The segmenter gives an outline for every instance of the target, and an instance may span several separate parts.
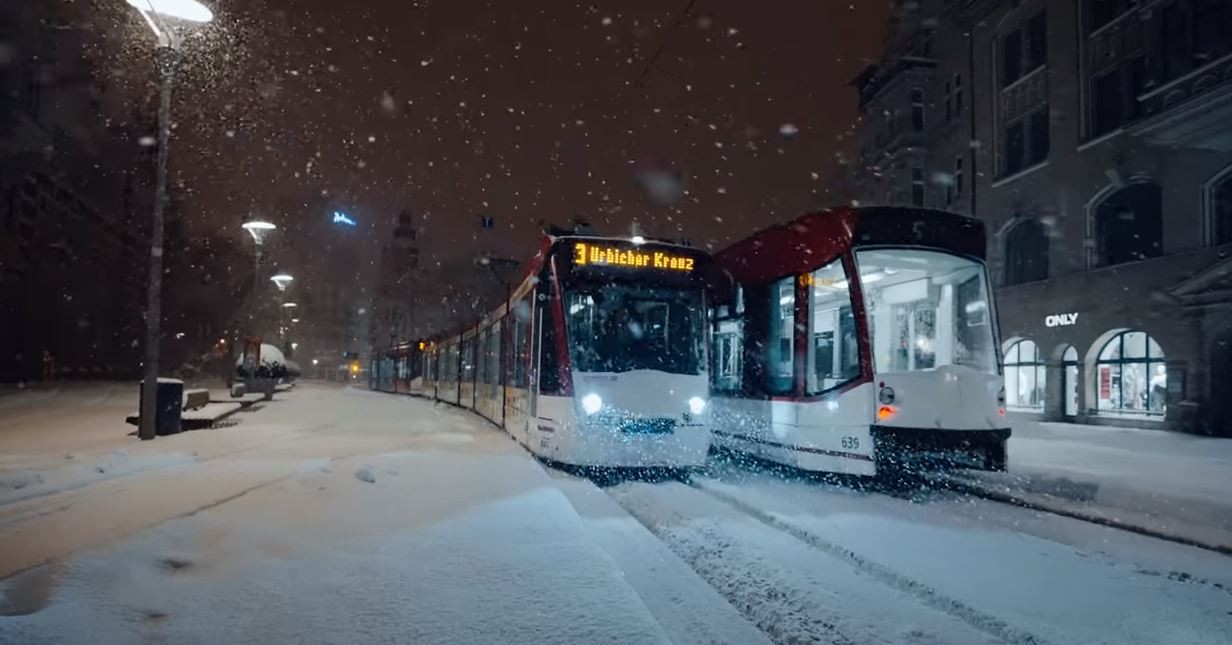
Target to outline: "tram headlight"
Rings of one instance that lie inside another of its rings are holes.
[[[700,397],[694,396],[688,400],[689,411],[694,415],[699,415],[703,413],[707,404],[706,400]]]
[[[602,407],[603,403],[601,398],[598,394],[590,393],[582,397],[581,401],[583,409],[588,415],[592,415],[598,412]]]
[[[880,403],[887,405],[893,404],[895,400],[895,392],[892,387],[884,386],[880,388],[878,397]]]

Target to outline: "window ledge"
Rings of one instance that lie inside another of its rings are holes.
[[[991,187],[996,188],[1008,184],[1049,165],[1049,159],[1045,160],[1023,169],[1013,174],[1004,176],[992,182]]]
[[[1124,127],[1119,127],[1101,135],[1097,136],[1079,144],[1076,148],[1076,152],[1082,152],[1090,148],[1115,138],[1124,133]]]

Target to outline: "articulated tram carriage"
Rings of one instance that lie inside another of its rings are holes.
[[[807,215],[760,232],[715,255],[715,262],[733,277],[737,286],[713,307],[713,352],[711,419],[716,445],[804,469],[865,475],[938,462],[992,470],[1004,469],[1009,428],[1006,422],[995,311],[984,263],[984,228],[979,221],[940,211],[883,207],[835,209]]]
[[[652,240],[563,235],[546,237],[522,281],[501,304],[476,324],[462,331],[388,349],[378,361],[382,366],[372,384],[378,389],[415,393],[468,408],[501,426],[536,455],[564,464],[609,467],[688,467],[703,464],[710,446],[706,292],[726,279],[705,253],[693,248]],[[418,357],[420,367],[409,366]]]

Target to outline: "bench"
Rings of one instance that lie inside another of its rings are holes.
[[[200,388],[202,389],[188,389],[183,392],[183,402],[182,409],[186,411],[199,409],[210,403],[210,393],[208,389]]]

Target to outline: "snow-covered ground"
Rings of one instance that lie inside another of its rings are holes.
[[[843,580],[834,574],[802,576],[801,544],[848,566],[849,574],[873,579],[1009,643],[1227,643],[1232,630],[1232,557],[1101,526],[944,491],[928,491],[905,497],[857,491],[804,478],[785,478],[735,467],[717,467],[709,477],[697,478],[692,503],[656,500],[657,493],[625,491],[633,507],[649,506],[652,514],[672,516],[669,535],[684,535],[705,556],[705,544],[740,544],[750,542],[721,537],[732,533],[734,520],[715,521],[735,511],[761,520],[762,527],[793,538],[798,545],[793,552],[782,547],[758,549],[761,574],[781,582],[788,573],[813,582]],[[855,602],[826,612],[826,621],[893,616],[937,642],[960,642],[958,632],[935,631],[910,620],[908,614],[879,603],[893,598],[889,592],[873,602],[859,597],[845,582],[837,587]],[[742,557],[722,557],[707,563],[716,575],[748,588],[754,579]],[[867,642],[863,624],[854,624],[852,642]]]
[[[1118,523],[1232,550],[1232,495],[1228,495],[1232,474],[1232,439],[1204,437],[1164,431],[1032,421],[1020,418],[1014,420],[1008,474],[968,474],[980,483],[1039,504],[1114,521]]]
[[[689,482],[593,482],[543,467],[500,431],[466,412],[406,397],[307,383],[267,404],[235,414],[224,427],[139,442],[123,422],[136,393],[127,387],[0,396],[0,529],[0,643],[262,642],[551,643],[1034,643],[1226,643],[1232,631],[1232,558],[1213,552],[942,490],[868,492],[719,461]],[[1108,444],[1020,433],[1012,450],[1012,468],[1072,468],[1071,480],[1131,484],[1083,465],[1118,462],[1107,450],[1150,452],[1152,445]],[[1218,504],[1205,484],[1176,482],[1177,491]],[[1216,454],[1217,450],[1171,451],[1178,466]],[[1048,456],[1053,440],[1078,444],[1069,461]],[[1132,434],[1126,443],[1172,439]]]
[[[130,444],[130,451],[189,455],[189,463],[139,472],[27,500],[0,505],[0,546],[5,616],[0,619],[0,643],[281,643],[405,642],[418,643],[671,643],[661,625],[604,549],[597,545],[567,498],[537,463],[504,435],[464,413],[409,398],[305,385],[231,427]]]

